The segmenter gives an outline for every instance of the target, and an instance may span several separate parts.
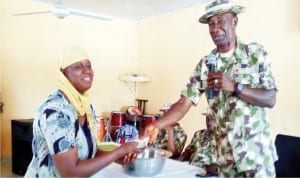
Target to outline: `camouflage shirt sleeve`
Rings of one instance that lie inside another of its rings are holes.
[[[252,86],[254,87],[266,89],[277,89],[273,75],[271,69],[271,65],[267,52],[262,45],[253,42],[253,43],[248,44],[246,47],[246,51],[248,51],[248,55],[250,59],[250,61],[254,63],[257,59],[258,65],[258,81],[257,86]]]
[[[194,105],[197,105],[203,92],[205,91],[206,86],[206,82],[208,70],[206,65],[205,62],[205,58],[206,57],[202,58],[195,68],[190,78],[188,83],[186,84],[185,88],[181,91],[181,95],[186,97],[191,100]]]

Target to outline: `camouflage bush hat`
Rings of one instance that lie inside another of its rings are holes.
[[[247,8],[243,7],[244,6],[237,5],[231,0],[214,0],[206,6],[206,13],[199,18],[199,22],[205,24],[209,23],[208,22],[208,19],[213,16],[221,13],[230,12],[237,14],[238,14],[245,11],[244,10]]]

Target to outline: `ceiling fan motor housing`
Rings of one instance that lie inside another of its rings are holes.
[[[63,8],[59,7],[60,8],[57,7],[55,8],[54,8],[52,12],[53,12],[53,14],[59,18],[63,18],[69,15],[70,15],[70,11],[66,8],[62,7]]]

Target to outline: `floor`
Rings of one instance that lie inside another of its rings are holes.
[[[3,157],[5,158],[1,158],[0,167],[1,165],[0,176],[1,177],[23,177],[22,175],[18,175],[12,172],[12,162],[10,157]]]

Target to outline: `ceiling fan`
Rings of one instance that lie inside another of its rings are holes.
[[[52,10],[42,11],[33,12],[17,13],[12,15],[16,16],[31,15],[42,14],[46,14],[51,13],[57,17],[61,19],[62,19],[70,15],[76,15],[91,18],[103,20],[111,20],[111,18],[107,17],[101,16],[98,14],[90,12],[78,10],[77,9],[67,8],[63,2],[63,0],[49,0],[45,1],[41,0],[35,0],[38,1],[42,2],[51,3],[53,7],[53,9]]]

